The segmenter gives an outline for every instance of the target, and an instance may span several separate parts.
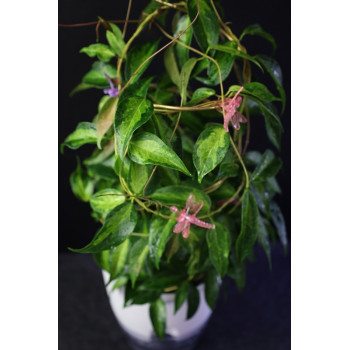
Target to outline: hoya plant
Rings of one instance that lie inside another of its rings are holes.
[[[93,144],[96,148],[88,158],[80,160],[70,179],[72,190],[79,199],[90,204],[93,216],[102,226],[88,245],[71,251],[92,254],[98,265],[109,273],[112,287],[125,289],[125,305],[150,303],[150,315],[156,334],[162,339],[166,325],[165,306],[160,294],[167,292],[175,292],[175,312],[188,300],[188,318],[193,316],[199,304],[198,283],[204,283],[206,302],[213,308],[217,298],[222,278],[226,276],[235,280],[239,290],[245,286],[245,263],[252,257],[255,244],[261,244],[271,265],[270,242],[278,237],[286,248],[287,242],[283,216],[274,198],[281,191],[275,177],[281,166],[281,160],[278,156],[282,131],[280,118],[285,106],[285,95],[280,67],[274,58],[260,54],[251,55],[244,45],[247,36],[257,36],[269,46],[275,47],[275,39],[258,25],[249,25],[238,37],[222,19],[218,0],[191,0],[174,3],[157,0],[151,2],[143,11],[134,32],[125,40],[126,25],[122,26],[102,18],[98,20],[99,40],[79,51],[91,57],[92,66],[72,93],[92,88],[99,89],[101,97],[97,105],[97,114],[92,120],[81,122],[62,144],[62,152],[65,147],[75,150],[87,144]],[[248,149],[251,127],[263,117],[271,149],[257,151]],[[138,40],[149,30],[156,33],[156,41]],[[158,63],[151,73],[147,69],[154,58]]]

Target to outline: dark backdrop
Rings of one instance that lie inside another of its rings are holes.
[[[278,178],[284,195],[277,198],[285,217],[288,232],[290,236],[290,104],[290,3],[277,0],[261,1],[251,0],[239,1],[221,0],[226,15],[224,20],[231,22],[232,31],[239,35],[246,26],[254,23],[258,23],[275,37],[277,44],[277,49],[275,57],[280,64],[282,69],[287,97],[287,105],[282,120],[285,131],[283,135],[281,156],[283,160],[283,168]],[[69,133],[73,131],[79,121],[90,121],[95,115],[97,111],[97,103],[101,95],[100,91],[90,90],[76,94],[73,98],[69,98],[69,92],[80,82],[81,78],[90,68],[92,59],[83,54],[79,54],[80,48],[95,42],[95,26],[75,28],[59,28],[58,34],[59,54],[58,58],[59,92],[59,132],[58,136],[60,144]],[[64,155],[58,154],[59,170],[59,234],[58,239],[59,251],[66,251],[68,246],[77,248],[83,246],[89,242],[100,225],[91,218],[89,204],[81,202],[73,196],[69,183],[69,176],[76,167],[76,155],[83,157],[91,153],[92,147],[85,146],[77,151],[66,149]],[[100,16],[106,19],[123,19],[126,13],[128,1],[70,0],[59,0],[58,8],[59,14],[58,23],[67,24],[94,21]],[[273,146],[268,142],[262,118],[256,118],[252,127],[250,147],[262,150]],[[261,39],[247,37],[244,43],[250,53],[268,53],[269,43]],[[134,0],[131,12],[130,19],[137,19],[149,0]],[[129,23],[127,37],[135,26]],[[233,84],[228,77],[225,86]],[[157,65],[153,63],[153,69],[157,69]]]

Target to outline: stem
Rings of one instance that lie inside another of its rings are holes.
[[[228,176],[226,176],[224,177],[212,185],[204,189],[203,188],[203,192],[207,193],[207,194],[212,192],[219,188],[228,178]]]
[[[129,0],[128,8],[127,10],[126,19],[124,25],[124,26],[123,30],[122,35],[124,39],[125,35],[127,27],[129,17],[130,13],[131,6],[132,2],[132,0]]]
[[[69,24],[58,24],[59,27],[80,27],[85,26],[96,25],[101,21],[92,21],[90,22],[81,23]],[[124,22],[131,23],[138,23],[141,21],[139,20],[106,20],[106,22],[117,23],[126,23]]]
[[[150,235],[145,233],[140,233],[134,232],[130,234],[133,236],[147,237]]]
[[[217,108],[213,105],[214,106],[203,107],[199,107],[200,105],[190,107],[174,106],[165,105],[157,104],[153,104],[155,111],[160,112],[164,110],[175,111],[173,112],[190,111],[199,111],[212,110]]]
[[[242,158],[235,145],[233,141],[231,135],[230,137],[230,141],[234,151],[238,158],[241,164],[244,171],[246,180],[245,183],[245,189],[248,189],[249,187],[249,176],[246,168]]]

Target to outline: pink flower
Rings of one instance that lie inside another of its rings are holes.
[[[191,193],[188,198],[186,202],[186,208],[182,209],[177,218],[177,223],[174,228],[173,232],[177,234],[178,233],[183,232],[183,237],[188,239],[191,223],[201,227],[209,229],[215,229],[215,225],[210,224],[199,220],[196,216],[202,207],[204,202],[201,200],[195,203],[195,196]],[[178,213],[178,208],[174,206],[171,206],[170,209],[173,213]]]
[[[225,99],[223,104],[220,100],[219,102],[219,106],[218,110],[222,113],[222,109],[226,110],[225,111],[224,126],[226,132],[230,131],[229,130],[228,125],[230,120],[235,129],[238,130],[240,129],[240,124],[238,123],[245,123],[248,121],[247,120],[242,114],[238,112],[238,108],[240,107],[242,101],[242,97],[237,95],[243,90],[242,86],[238,91],[233,98],[229,98]]]

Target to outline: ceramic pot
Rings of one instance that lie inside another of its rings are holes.
[[[107,286],[106,289],[112,310],[120,326],[124,332],[131,347],[135,350],[171,350],[175,349],[188,350],[193,349],[203,329],[211,316],[212,311],[205,301],[204,284],[199,284],[197,287],[200,297],[200,301],[199,306],[195,314],[188,320],[186,318],[188,305],[186,301],[176,313],[174,313],[175,305],[175,293],[164,293],[161,297],[165,303],[167,316],[166,321],[166,330],[164,338],[160,341],[157,337],[153,329],[149,315],[149,304],[128,306],[124,308],[124,289],[122,287],[112,291],[112,285]],[[102,271],[105,284],[109,279],[109,275],[106,271]]]

